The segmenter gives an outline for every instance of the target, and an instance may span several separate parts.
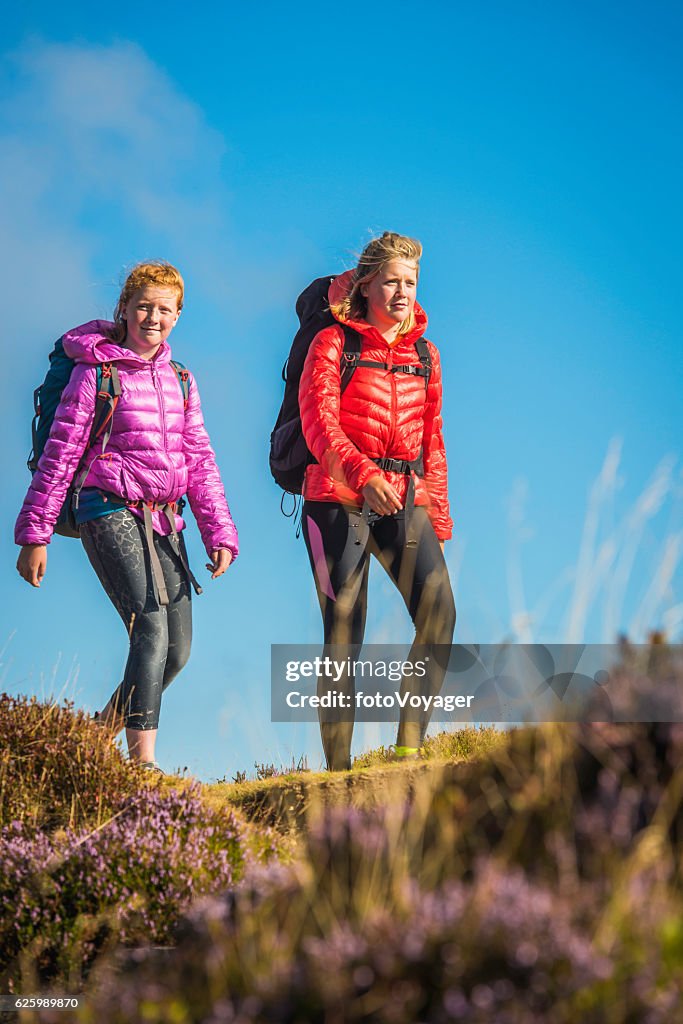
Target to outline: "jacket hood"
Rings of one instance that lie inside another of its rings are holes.
[[[136,353],[111,341],[111,333],[116,325],[110,321],[95,320],[79,326],[65,333],[62,339],[65,354],[76,362],[94,365],[104,362],[116,362],[130,365],[145,366],[149,361]],[[171,350],[167,342],[163,342],[154,358],[155,364],[170,362]]]
[[[331,282],[328,294],[328,300],[331,307],[340,303],[351,290],[354,272],[352,269],[338,276]],[[425,333],[428,321],[427,315],[416,300],[414,307],[414,315],[415,323],[413,329],[404,335],[400,335],[393,344],[406,341],[413,342]],[[362,319],[350,319],[343,320],[333,312],[335,319],[346,324],[353,329],[363,334],[370,334],[379,338],[386,343],[377,329],[366,321]]]

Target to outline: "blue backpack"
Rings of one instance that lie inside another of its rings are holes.
[[[32,450],[27,461],[28,470],[35,472],[49,436],[62,393],[68,382],[76,362],[66,355],[63,348],[63,340],[60,336],[49,356],[50,366],[44,381],[34,392],[34,415],[32,423]],[[116,363],[104,362],[96,366],[97,380],[97,394],[94,418],[86,451],[101,437],[101,450],[103,454],[112,431],[113,415],[121,393],[121,388]],[[80,536],[73,512],[90,467],[80,465],[69,487],[66,498],[55,527],[55,534],[76,538]],[[178,378],[186,409],[189,399],[189,373],[182,363],[172,360],[171,364]]]

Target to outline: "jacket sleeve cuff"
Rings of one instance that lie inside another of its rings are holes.
[[[42,533],[34,528],[28,527],[15,528],[15,544],[22,547],[28,545],[35,545],[46,546],[50,544],[53,534],[49,531],[43,531]]]
[[[231,564],[236,561],[239,553],[239,550],[237,542],[218,542],[206,545],[204,545],[208,556],[211,557],[213,551],[224,550],[230,551],[232,557],[231,560]]]
[[[453,523],[450,517],[439,515],[432,506],[429,513],[434,531],[439,541],[444,541],[452,539],[453,529]]]

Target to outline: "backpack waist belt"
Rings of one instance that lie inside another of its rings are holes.
[[[400,460],[389,458],[378,458],[372,459],[378,466],[381,470],[407,475],[416,472],[418,476],[422,476],[424,471],[423,466],[422,453],[416,460]]]
[[[414,473],[422,477],[424,473],[422,450],[416,460],[400,460],[389,458],[373,458],[372,461],[383,471],[403,474],[409,477],[405,506],[407,527],[406,534],[406,547],[415,547],[417,543],[413,526],[413,517],[415,492]],[[371,512],[368,502],[364,502],[361,516],[368,524]],[[361,539],[357,538],[355,543],[359,544]]]
[[[185,550],[177,531],[175,521],[175,514],[178,507],[178,502],[149,502],[141,500],[128,502],[128,507],[142,509],[143,515],[145,537],[150,558],[156,599],[160,606],[169,604],[169,600],[162,567],[154,544],[152,516],[152,511],[161,511],[165,515],[170,527],[169,541],[183,568],[196,594],[202,594],[202,589],[190,569]]]
[[[164,512],[168,509],[174,514],[178,514],[180,507],[179,501],[168,502],[150,501],[146,501],[142,499],[126,501],[127,508],[137,508],[143,510],[147,507],[151,512],[160,511]]]

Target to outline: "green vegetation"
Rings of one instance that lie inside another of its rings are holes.
[[[427,738],[421,752],[423,759],[427,760],[450,759],[464,760],[479,757],[506,741],[506,733],[492,727],[463,728],[455,732],[443,732]],[[376,750],[370,751],[355,758],[352,770],[359,770],[373,766],[386,764],[390,759],[389,748],[381,747]]]

